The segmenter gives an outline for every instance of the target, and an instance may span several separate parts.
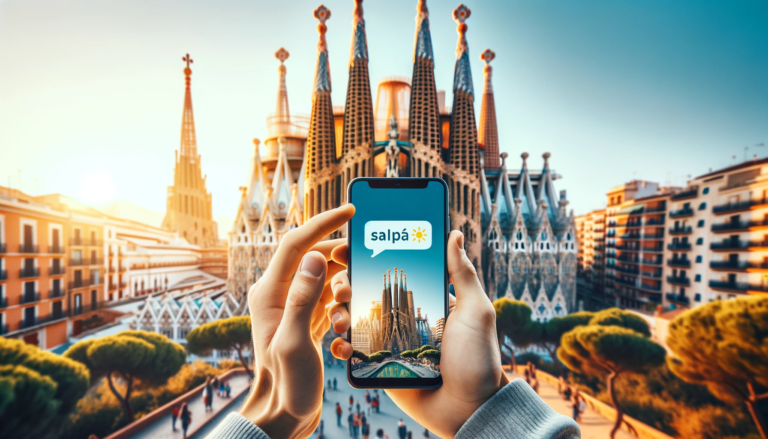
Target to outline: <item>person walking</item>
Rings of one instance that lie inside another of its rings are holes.
[[[365,393],[365,398],[367,409],[368,415],[372,414],[371,413],[371,404],[372,400],[370,392],[367,389]]]
[[[359,416],[360,413],[360,404],[359,399],[356,403],[356,411]]]
[[[210,376],[208,377],[205,384],[204,393],[204,399],[205,407],[206,411],[213,411],[212,405],[213,395],[214,383]]]
[[[428,429],[425,429],[423,435],[424,438],[430,438],[430,434]]]
[[[407,429],[402,419],[400,419],[398,423],[398,428],[397,430],[399,439],[406,439],[407,433]]]
[[[218,387],[217,395],[221,398],[223,398],[225,394],[225,386],[223,381],[220,381]]]
[[[355,439],[357,439],[359,436],[361,428],[361,417],[359,413],[357,413],[356,415],[355,413],[354,424],[354,435]]]
[[[354,438],[354,413],[352,412],[352,408],[350,407],[348,411],[349,413],[347,418],[349,433],[351,438]]]
[[[379,408],[379,397],[374,395],[372,403],[373,408],[376,413],[380,413]]]
[[[337,380],[334,376],[333,381],[333,389],[336,390],[337,390]]]
[[[332,381],[330,378],[327,383],[327,388],[330,390],[332,390]]]
[[[226,398],[230,398],[231,396],[231,386],[228,380],[226,383],[225,390],[226,394]]]
[[[186,439],[187,433],[188,428],[192,421],[191,417],[191,413],[188,407],[186,402],[182,403],[180,411],[180,416],[183,433],[183,438]]]
[[[353,395],[350,395],[349,399],[349,403],[350,409],[352,409],[354,404],[354,400]]]
[[[370,431],[370,424],[369,424],[365,421],[363,421],[362,428],[362,438],[365,439],[369,439]]]
[[[341,424],[341,419],[343,411],[339,403],[337,401],[335,411],[337,418],[337,426],[339,427],[343,426]]]
[[[175,432],[176,430],[176,422],[178,418],[179,414],[179,408],[178,406],[174,406],[172,410],[172,431]]]
[[[572,409],[572,417],[574,421],[578,422],[579,414],[579,406],[580,394],[578,389],[577,388],[572,397],[572,400],[570,406]]]

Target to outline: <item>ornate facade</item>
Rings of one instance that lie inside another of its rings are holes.
[[[418,1],[411,79],[387,77],[379,86],[375,108],[371,106],[371,90],[368,69],[369,56],[361,0],[355,0],[346,100],[340,131],[336,129],[331,94],[328,46],[325,37],[330,11],[322,5],[313,12],[320,23],[311,112],[309,119],[296,118],[288,113],[284,63],[288,54],[282,49],[277,53],[281,63],[277,111],[268,121],[269,138],[267,152],[256,147],[249,183],[244,188],[235,224],[229,238],[230,250],[228,288],[240,301],[266,268],[282,235],[312,216],[346,202],[346,186],[353,178],[365,176],[390,177],[443,177],[450,189],[450,227],[464,232],[466,249],[492,299],[506,296],[525,301],[533,308],[535,317],[542,320],[576,309],[576,242],[573,215],[567,211],[565,193],[557,194],[553,183],[556,177],[549,168],[549,154],[544,154],[544,168],[539,172],[528,171],[526,152],[520,172],[506,170],[506,154],[500,154],[490,64],[495,56],[489,49],[481,55],[485,68],[479,127],[474,112],[474,90],[466,31],[470,10],[461,4],[453,13],[458,33],[453,85],[453,106],[449,109],[444,106],[444,92],[437,90],[429,14],[425,0]],[[391,333],[382,320],[380,331]],[[372,318],[369,331],[377,331]],[[408,337],[421,331],[411,330]]]
[[[218,232],[216,223],[212,220],[212,202],[211,195],[206,188],[206,177],[202,175],[201,164],[201,157],[197,152],[196,138],[191,95],[191,76],[192,72],[190,65],[193,61],[188,54],[182,59],[187,63],[184,70],[186,86],[181,133],[180,149],[176,154],[175,161],[174,184],[167,189],[167,202],[166,213],[162,227],[167,230],[175,232],[192,244],[204,247],[215,247],[218,243]]]

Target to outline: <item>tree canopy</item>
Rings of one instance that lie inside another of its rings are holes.
[[[439,364],[441,357],[441,352],[438,350],[433,349],[429,350],[425,350],[418,354],[417,358],[426,358],[431,359],[437,363],[438,364]]]
[[[515,346],[523,348],[539,340],[542,333],[542,327],[541,323],[531,320],[532,309],[525,302],[504,298],[500,298],[493,302],[496,314],[497,337],[501,348],[503,346],[510,350],[511,354],[510,360],[514,369],[515,359],[515,354],[514,350]],[[513,345],[507,344],[505,340],[505,336],[512,341]]]
[[[130,405],[130,398],[136,379],[149,384],[161,384],[177,373],[185,362],[185,352],[182,346],[161,335],[143,331],[124,331],[118,334],[97,339],[81,341],[64,353],[64,357],[83,363],[91,372],[92,378],[105,376],[114,395],[122,403],[128,421],[133,422],[133,415]],[[114,373],[123,380],[126,387],[124,393],[119,392],[114,383]]]
[[[648,324],[643,318],[636,314],[622,310],[618,308],[609,308],[595,313],[589,324],[603,326],[616,326],[630,329],[635,331],[646,337],[651,337],[650,329]]]
[[[362,352],[357,350],[353,350],[352,358],[356,358],[364,362],[368,362],[370,361],[368,355],[367,355]]]
[[[677,316],[669,325],[669,332],[666,342],[672,354],[666,360],[671,371],[685,381],[704,385],[716,396],[726,402],[741,402],[746,403],[762,436],[766,438],[766,427],[756,408],[758,401],[768,398],[765,389],[768,385],[768,296],[751,296],[727,301],[713,301]]]
[[[556,354],[557,350],[560,346],[562,335],[568,332],[579,326],[587,325],[594,316],[593,312],[577,312],[561,317],[555,317],[542,325],[541,335],[539,344],[547,350],[553,362],[559,368],[561,376],[563,373],[563,368]]]
[[[78,400],[86,394],[89,386],[89,372],[83,365],[73,361],[42,350],[19,340],[13,340],[0,337],[0,437],[46,437],[54,435],[59,427],[75,407]]]
[[[187,349],[194,354],[203,355],[207,355],[212,349],[235,350],[242,365],[250,375],[252,373],[251,368],[245,360],[242,352],[247,349],[251,349],[252,345],[252,339],[251,320],[250,316],[242,316],[225,319],[216,320],[193,329],[187,336]]]

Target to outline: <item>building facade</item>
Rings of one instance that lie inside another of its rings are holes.
[[[166,214],[162,224],[162,228],[177,233],[191,244],[203,247],[215,247],[218,243],[218,231],[216,223],[212,220],[212,200],[211,195],[206,188],[206,177],[202,175],[201,162],[201,156],[198,154],[191,94],[191,78],[192,72],[190,65],[193,61],[188,54],[182,59],[187,63],[184,71],[186,84],[182,123],[180,148],[175,157],[174,184],[167,188],[167,198]]]
[[[362,1],[355,1],[345,106],[335,108],[331,101],[330,51],[325,37],[330,11],[323,6],[315,9],[319,33],[310,118],[300,118],[289,114],[285,83],[287,51],[280,49],[275,56],[280,60],[276,113],[268,119],[266,148],[257,140],[248,182],[243,188],[237,216],[229,237],[228,290],[242,302],[250,286],[263,274],[282,236],[311,217],[346,202],[346,184],[356,177],[443,177],[449,188],[451,228],[463,231],[467,253],[477,269],[491,299],[505,296],[526,301],[534,309],[536,319],[545,320],[576,308],[576,269],[577,265],[575,223],[564,193],[557,193],[553,184],[557,177],[549,167],[549,154],[544,154],[544,168],[536,173],[528,169],[526,152],[519,171],[506,170],[506,154],[500,154],[490,64],[495,55],[487,49],[480,58],[485,62],[479,133],[474,110],[475,97],[466,32],[470,10],[461,4],[454,12],[458,35],[453,84],[453,106],[446,109],[444,92],[437,90],[428,10],[425,0],[418,1],[412,78],[385,77],[378,86],[375,107],[372,103],[368,64],[369,57]],[[343,228],[333,235],[344,236]]]
[[[605,259],[606,213],[605,209],[599,209],[576,217],[575,219],[578,248],[577,289],[577,299],[583,301],[584,310],[599,309],[611,305],[613,300],[605,296]]]

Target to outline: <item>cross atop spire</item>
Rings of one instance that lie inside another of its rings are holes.
[[[457,30],[459,34],[456,53],[457,53],[454,76],[454,91],[461,90],[473,95],[473,88],[472,79],[468,55],[469,50],[466,38],[467,26],[465,22],[471,15],[471,10],[461,3],[453,12],[453,18],[458,23]]]
[[[325,35],[327,31],[327,27],[324,23],[331,17],[331,11],[321,4],[313,13],[314,17],[319,21],[318,30],[319,35],[317,61],[315,75],[314,91],[331,91],[330,71],[328,57],[328,49]]]
[[[279,73],[279,83],[275,114],[278,119],[275,121],[278,123],[285,124],[289,123],[289,119],[290,115],[288,102],[286,80],[286,73],[287,71],[284,63],[289,57],[289,52],[281,47],[275,54],[276,59],[280,60]]]
[[[193,61],[188,53],[182,59],[186,64],[184,71],[186,84],[181,136],[180,155],[183,157],[189,157],[193,164],[196,160],[197,156],[195,127],[191,95],[191,76],[192,72],[190,66]]]

